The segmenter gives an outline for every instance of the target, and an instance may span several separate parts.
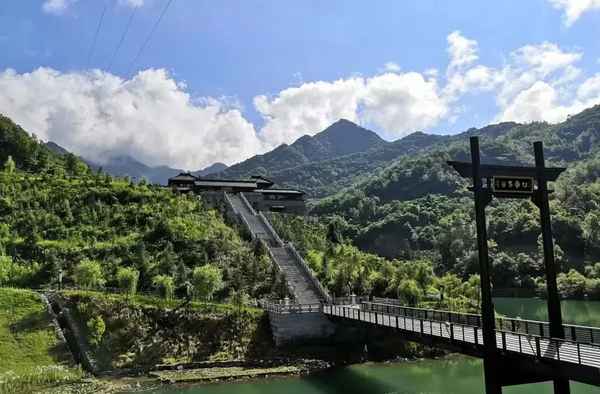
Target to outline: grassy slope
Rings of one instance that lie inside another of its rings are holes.
[[[193,302],[185,307],[181,307],[182,300],[166,301],[156,297],[139,295],[131,298],[116,294],[106,294],[90,291],[66,291],[62,293],[88,342],[91,338],[87,325],[90,318],[100,316],[107,326],[99,346],[90,346],[101,370],[128,368],[151,367],[157,364],[169,364],[186,363],[194,361],[227,361],[237,359],[248,359],[261,358],[269,354],[272,346],[270,330],[263,310],[249,307],[237,308],[229,304]]]
[[[72,360],[68,349],[58,341],[54,327],[50,324],[50,317],[38,295],[32,291],[26,290],[0,288],[0,355],[2,362],[0,362],[0,392],[28,392],[32,387],[60,380],[71,380],[80,378],[81,374],[79,370],[71,367]]]

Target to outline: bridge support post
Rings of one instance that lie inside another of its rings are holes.
[[[557,269],[554,254],[554,249],[548,197],[547,181],[544,175],[545,163],[543,149],[543,143],[540,141],[534,143],[535,162],[537,173],[537,182],[538,188],[532,199],[540,211],[540,218],[543,243],[544,261],[547,291],[547,299],[548,315],[550,330],[550,336],[554,338],[564,338],[564,330],[560,302],[560,298],[557,288]],[[570,394],[569,381],[564,379],[554,379],[554,390],[555,394]]]
[[[491,199],[491,195],[488,189],[484,190],[482,186],[482,179],[480,173],[480,155],[479,142],[477,137],[471,137],[470,142],[472,165],[472,169],[473,189],[475,197],[475,213],[477,233],[478,253],[480,270],[481,304],[482,326],[485,354],[484,359],[484,371],[486,394],[501,394],[502,390],[501,385],[495,375],[498,372],[495,367],[497,359],[496,337],[495,330],[495,315],[491,291],[489,261],[485,209]]]

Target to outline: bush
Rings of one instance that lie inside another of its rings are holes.
[[[172,277],[165,275],[155,275],[152,280],[153,286],[158,289],[161,294],[161,296],[167,300],[171,300],[173,298],[174,290],[174,281]]]
[[[223,285],[222,273],[218,267],[207,264],[196,268],[195,268],[192,275],[192,284],[194,288],[195,297],[205,300],[211,300],[215,292],[220,289]]]
[[[102,270],[101,264],[97,261],[87,259],[83,259],[75,268],[73,278],[77,285],[87,289],[94,288],[98,288],[104,286],[105,282],[104,276]]]
[[[124,268],[119,268],[117,271],[116,278],[119,284],[119,288],[124,291],[127,295],[132,296],[136,294],[139,277],[139,271],[129,267]]]
[[[101,316],[96,316],[88,319],[87,325],[89,336],[89,340],[92,345],[97,346],[101,343],[103,335],[106,329],[105,322]]]

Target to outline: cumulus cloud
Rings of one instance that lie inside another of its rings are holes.
[[[332,81],[303,82],[270,95],[256,95],[252,104],[264,121],[259,130],[246,120],[235,97],[191,97],[184,83],[175,81],[165,70],[145,70],[129,80],[101,71],[64,73],[46,68],[20,74],[12,70],[0,71],[0,110],[45,140],[52,140],[81,155],[101,162],[113,155],[127,154],[151,165],[162,164],[195,170],[220,160],[230,164],[285,143],[290,143],[305,134],[314,135],[339,119],[345,118],[377,131],[386,138],[398,138],[417,130],[428,130],[445,121],[450,124],[469,109],[462,99],[467,95],[491,94],[497,106],[497,114],[491,121],[537,121],[560,122],[568,116],[600,102],[600,73],[586,78],[578,65],[584,55],[580,51],[565,49],[548,42],[526,45],[507,54],[504,63],[494,67],[479,63],[478,42],[455,31],[447,36],[449,61],[445,71],[431,68],[421,72],[403,70],[389,64],[377,74],[370,76],[351,76]]]
[[[563,11],[564,22],[566,26],[570,26],[585,13],[589,11],[596,10],[600,9],[600,0],[548,0],[553,6],[555,8]]]
[[[261,138],[273,147],[283,143],[288,143],[305,134],[315,134],[340,118],[345,118],[357,122],[357,112],[359,97],[365,81],[361,78],[351,78],[328,82],[322,81],[305,83],[298,87],[289,88],[282,91],[275,97],[270,98],[264,95],[257,96],[254,100],[255,107],[265,120],[265,124],[261,131]]]
[[[0,73],[0,107],[4,113],[44,140],[52,140],[85,157],[101,162],[112,156],[127,154],[151,165],[165,164],[190,169],[198,169],[218,161],[223,161],[230,164],[257,153],[263,149],[252,124],[245,119],[238,109],[228,107],[222,102],[213,98],[194,99],[163,70],[146,70],[127,80],[99,71],[83,73],[64,73],[48,68],[40,68],[30,73],[20,74],[10,69]]]

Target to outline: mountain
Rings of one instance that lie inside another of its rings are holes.
[[[223,163],[217,162],[201,170],[200,170],[193,172],[194,175],[202,177],[205,176],[221,172],[227,169],[229,167]]]
[[[144,177],[149,183],[166,185],[169,178],[185,171],[181,169],[177,169],[166,166],[149,166],[127,155],[123,156],[115,156],[102,165],[88,160],[88,164],[94,169],[101,168],[106,172],[114,176],[127,176],[135,180],[140,180]],[[228,167],[222,163],[215,163],[209,166],[193,173],[199,176],[206,176],[223,170]]]
[[[557,244],[564,253],[565,268],[583,269],[583,265],[600,260],[600,206],[600,106],[596,106],[571,117],[562,123],[554,124],[535,122],[527,124],[505,123],[474,129],[455,135],[444,137],[426,148],[409,155],[403,155],[390,162],[385,169],[364,177],[343,190],[318,201],[311,213],[320,216],[338,215],[343,217],[345,235],[359,248],[390,258],[406,258],[421,253],[438,253],[441,270],[452,270],[461,274],[472,273],[475,266],[468,263],[473,248],[472,207],[472,192],[468,191],[469,181],[461,178],[446,164],[447,160],[470,161],[469,136],[479,136],[482,163],[512,165],[533,165],[533,141],[543,141],[546,166],[567,166],[566,172],[551,186],[556,192],[552,194],[553,226]],[[499,270],[518,269],[532,276],[540,275],[526,267],[539,259],[535,248],[539,234],[539,215],[528,200],[493,200],[488,209],[489,234],[502,252],[497,274],[502,277],[497,279],[503,286],[514,287],[529,285],[512,281],[520,274]]]
[[[69,154],[70,152],[61,146],[52,141],[48,141],[45,145],[46,147],[55,153],[61,156],[63,156]]]
[[[341,119],[314,136],[305,135],[290,145],[284,144],[265,154],[256,156],[232,166],[219,174],[225,177],[230,178],[243,178],[253,175],[265,175],[269,176],[278,171],[303,165],[322,161],[354,153],[362,152],[385,143],[376,133],[361,127],[345,119]]]

